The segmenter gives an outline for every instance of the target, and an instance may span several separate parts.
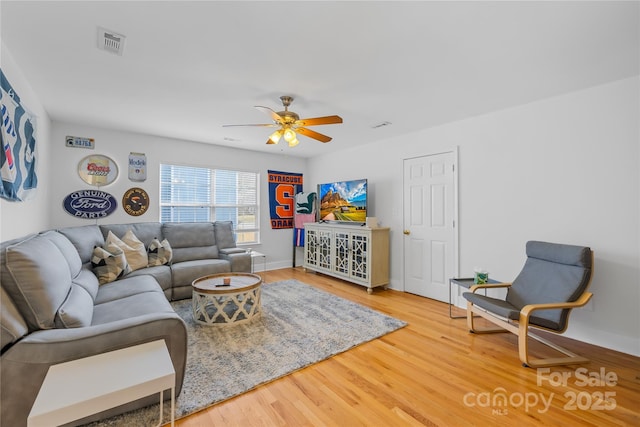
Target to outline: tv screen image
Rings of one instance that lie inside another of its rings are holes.
[[[367,215],[367,179],[360,179],[358,180],[342,181],[318,185],[319,215],[319,221],[351,222],[365,223]]]

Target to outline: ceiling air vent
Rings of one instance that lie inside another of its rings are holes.
[[[121,56],[124,48],[124,44],[126,37],[122,35],[98,26],[97,44],[98,48],[105,51]]]
[[[372,129],[376,129],[387,126],[391,125],[392,123],[388,121],[384,121],[382,122],[371,126]]]

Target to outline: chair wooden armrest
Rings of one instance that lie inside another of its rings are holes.
[[[523,307],[520,312],[520,322],[524,322],[528,323],[528,319],[533,311],[537,310],[550,309],[568,309],[581,307],[587,304],[593,295],[592,293],[588,292],[584,292],[576,301],[572,302],[553,303],[535,304],[529,304]]]
[[[555,366],[561,364],[575,364],[588,362],[588,359],[577,355],[539,336],[529,332],[529,319],[532,313],[537,310],[554,309],[570,309],[585,306],[591,298],[593,294],[589,292],[584,292],[577,300],[572,302],[556,303],[531,304],[524,306],[520,312],[519,326],[518,330],[519,352],[520,358],[524,366],[537,367]],[[528,337],[532,338],[564,354],[566,357],[539,359],[535,359],[531,358],[528,352]],[[561,333],[564,331],[551,331],[557,333]],[[541,328],[539,325],[534,327]]]
[[[480,289],[501,288],[506,288],[510,287],[513,283],[504,282],[504,283],[482,284],[478,284],[474,285],[469,288],[470,292],[475,293],[477,289],[478,290]]]

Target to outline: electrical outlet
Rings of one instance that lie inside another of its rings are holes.
[[[593,312],[594,310],[594,302],[593,297],[586,305],[581,308],[583,310],[589,311]]]

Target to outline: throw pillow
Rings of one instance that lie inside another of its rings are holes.
[[[128,230],[122,238],[122,239],[119,238],[110,230],[106,240],[107,244],[113,244],[120,248],[124,253],[127,261],[132,271],[147,267],[148,263],[147,254],[144,245],[135,235],[131,230]]]
[[[132,271],[131,270],[127,262],[124,252],[118,247],[112,244],[107,244],[106,248],[96,246],[93,251],[91,261],[94,273],[98,278],[100,285],[114,281]]]
[[[164,239],[161,243],[158,238],[154,238],[149,246],[147,253],[148,257],[148,266],[155,266],[167,264],[171,261],[172,257],[172,249],[167,239]]]

